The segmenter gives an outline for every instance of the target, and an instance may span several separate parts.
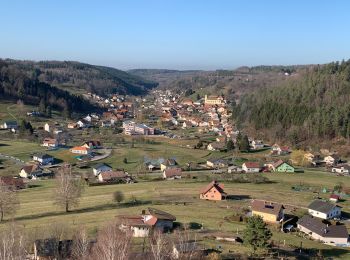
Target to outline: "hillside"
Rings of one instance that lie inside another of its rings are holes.
[[[298,77],[298,71],[306,67],[304,66],[258,66],[256,67],[241,67],[234,70],[199,71],[191,70],[187,71],[173,70],[149,69],[140,69],[127,71],[130,73],[151,80],[159,82],[159,88],[166,89],[170,89],[184,91],[191,89],[201,95],[205,94],[218,93],[224,94],[229,99],[234,100],[238,100],[242,95],[263,87],[273,87],[283,82],[292,76],[293,78]]]
[[[350,61],[336,62],[320,66],[316,65],[299,71],[299,77],[292,77],[273,88],[266,87],[245,95],[241,98],[240,103],[236,106],[234,115],[236,120],[245,130],[253,129],[257,135],[273,140],[280,139],[287,140],[293,145],[297,145],[303,143],[309,144],[315,140],[320,141],[337,139],[342,138],[350,139]]]
[[[0,60],[0,100],[10,101],[9,100],[15,101],[20,100],[29,105],[39,106],[40,113],[51,114],[52,109],[63,111],[63,115],[68,118],[70,117],[72,112],[83,113],[87,111],[93,111],[99,109],[80,96],[73,94],[69,92],[53,86],[47,83],[39,81],[37,77],[33,73],[29,76],[24,69],[21,68]]]
[[[145,80],[138,76],[132,75],[126,72],[114,68],[102,66],[97,66],[78,62],[68,61],[42,61],[38,62],[28,61],[10,60],[2,60],[7,64],[24,72],[29,76],[34,76],[40,82],[46,83],[51,85],[68,91],[72,93],[76,93],[93,92],[99,94],[115,93],[136,95],[145,94],[149,88],[157,87],[157,83],[149,80]]]

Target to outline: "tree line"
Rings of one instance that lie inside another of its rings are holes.
[[[233,117],[237,124],[243,127],[252,127],[256,130],[268,129],[271,137],[289,140],[293,145],[309,139],[316,139],[325,138],[332,139],[337,137],[350,138],[350,60],[346,61],[336,62],[321,66],[313,66],[303,70],[286,82],[275,87],[264,88],[243,96],[238,104],[233,103]]]

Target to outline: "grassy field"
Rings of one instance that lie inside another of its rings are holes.
[[[55,180],[35,181],[33,187],[19,192],[21,205],[15,216],[15,220],[30,230],[44,230],[49,225],[55,223],[72,227],[86,226],[92,236],[96,233],[97,228],[113,219],[117,214],[138,214],[147,207],[155,207],[168,212],[176,216],[178,221],[184,224],[194,222],[203,225],[204,229],[197,232],[201,243],[207,247],[214,248],[221,246],[225,252],[233,251],[246,252],[250,249],[241,245],[218,242],[206,237],[214,232],[223,232],[229,235],[241,234],[246,225],[241,222],[229,222],[223,218],[240,211],[249,205],[249,200],[255,198],[270,200],[299,207],[305,207],[316,197],[328,198],[331,193],[322,193],[323,189],[331,190],[337,183],[341,183],[345,187],[350,187],[350,178],[316,170],[307,170],[303,173],[288,174],[284,173],[264,173],[271,182],[263,184],[241,183],[233,183],[225,182],[225,190],[228,194],[236,196],[237,199],[219,202],[202,201],[198,199],[198,191],[216,176],[206,172],[188,172],[191,178],[185,178],[179,181],[151,181],[155,176],[140,175],[139,182],[134,184],[85,187],[79,206],[71,212],[67,214],[54,205]],[[133,173],[137,172],[138,167],[142,164],[144,155],[151,158],[165,157],[175,157],[181,166],[190,161],[197,162],[205,162],[208,158],[233,157],[233,153],[222,153],[184,148],[186,142],[159,138],[153,143],[143,143],[135,142],[132,149],[132,141],[126,137],[124,141],[116,144],[110,157],[102,160],[115,168],[123,168]],[[291,247],[298,247],[302,241],[304,248],[314,248],[321,249],[324,255],[333,255],[341,258],[350,257],[350,251],[335,250],[334,248],[290,234],[284,234],[271,227],[274,233],[273,240]],[[29,161],[31,152],[44,150],[39,144],[21,140],[0,140],[0,153],[8,154]],[[134,198],[140,201],[141,205],[119,204],[112,202],[112,193],[118,190],[125,194],[125,203]],[[49,153],[64,161],[76,162],[69,150],[65,149],[60,149]],[[18,171],[18,165],[9,164],[7,160],[1,160],[5,169],[0,169],[0,174],[4,175]],[[262,160],[266,157],[267,152],[249,154],[236,154],[235,157],[241,157],[251,160],[256,158]],[[350,212],[350,198],[339,203],[343,208],[343,212]],[[301,191],[294,191],[291,187],[299,187]],[[90,168],[83,170],[74,170],[91,172]],[[128,164],[122,161],[127,158]],[[90,166],[96,163],[90,162]]]
[[[138,183],[126,185],[114,185],[86,187],[79,206],[68,215],[54,205],[53,194],[55,184],[54,180],[37,181],[34,187],[19,192],[21,206],[14,219],[29,229],[43,229],[48,225],[54,223],[63,223],[71,227],[86,226],[93,235],[97,228],[120,214],[139,214],[144,209],[150,206],[170,212],[177,217],[177,221],[184,223],[196,222],[203,225],[205,232],[198,233],[202,244],[213,247],[221,245],[226,253],[230,250],[238,250],[245,253],[248,249],[243,246],[217,242],[204,238],[203,234],[211,234],[211,232],[223,232],[229,234],[241,233],[244,228],[244,224],[240,222],[227,222],[224,218],[249,205],[249,198],[258,198],[296,205],[307,206],[315,194],[311,192],[296,192],[291,190],[292,186],[302,180],[304,184],[312,185],[331,186],[340,180],[346,185],[350,185],[348,178],[332,176],[326,173],[308,171],[300,175],[284,174],[266,174],[275,183],[265,184],[249,184],[225,183],[225,191],[231,195],[242,195],[243,200],[231,200],[219,202],[202,201],[198,199],[198,190],[207,184],[209,177],[204,178],[203,173],[191,173],[197,175],[198,179],[183,179],[179,181],[142,181]],[[272,228],[275,241],[285,241],[288,246],[299,246],[302,240],[304,248],[318,248],[331,253],[330,247],[308,240],[300,238],[294,235],[281,233]],[[132,206],[118,205],[112,202],[112,193],[118,190],[125,194],[125,202],[129,201],[132,197],[142,202],[142,205]],[[349,201],[340,203],[344,211],[350,211]],[[345,255],[350,257],[347,250]]]

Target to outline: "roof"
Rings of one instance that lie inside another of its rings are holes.
[[[172,166],[177,165],[177,163],[175,159],[166,159],[165,161],[160,164],[162,164],[168,166]]]
[[[42,159],[46,159],[53,158],[53,156],[46,154],[40,153],[36,153],[38,154],[34,154],[33,157],[37,157]]]
[[[257,162],[246,162],[242,165],[244,165],[248,168],[260,168],[260,164]]]
[[[274,168],[276,168],[283,164],[285,162],[283,160],[279,160],[277,161],[272,164]]]
[[[93,169],[98,169],[105,166],[111,168],[113,168],[108,165],[104,163],[99,163],[95,165],[94,164]]]
[[[58,141],[56,139],[50,138],[46,138],[42,141],[45,143],[55,143]]]
[[[17,125],[17,122],[15,121],[6,121],[4,122],[8,125]]]
[[[94,140],[90,140],[90,141],[83,142],[85,143],[82,145],[86,145],[85,144],[89,146],[93,146],[98,147],[96,146],[101,146],[101,142],[99,141]]]
[[[177,176],[181,176],[182,172],[182,169],[178,167],[174,168],[169,168],[165,169],[164,173],[167,178],[169,178]]]
[[[200,193],[203,194],[207,193],[211,188],[215,187],[220,193],[225,194],[224,190],[224,186],[223,184],[219,184],[218,182],[214,180],[215,181],[213,181],[207,185],[207,186],[200,190]]]
[[[336,194],[331,194],[330,197],[331,199],[335,199],[339,200],[340,198],[340,196]]]
[[[128,226],[146,226],[148,225],[144,222],[144,218],[141,216],[123,215],[118,216],[118,217],[121,222],[121,224]]]
[[[148,208],[149,213],[154,217],[155,217],[159,220],[167,220],[176,221],[176,217],[171,214],[164,211],[159,210],[154,208]]]
[[[123,171],[109,171],[107,172],[103,172],[100,174],[102,178],[106,180],[107,179],[124,178],[128,175]]]
[[[262,200],[253,200],[251,203],[252,210],[255,211],[262,212],[275,215],[279,215],[279,212],[285,207],[281,204],[275,203]]]
[[[315,233],[323,237],[334,238],[348,238],[348,232],[345,225],[328,225],[323,223],[320,219],[314,218],[313,217],[309,215],[304,215],[297,223],[301,226],[308,229],[314,233]]]
[[[71,150],[81,150],[86,151],[90,149],[85,147],[80,146],[76,146],[76,147],[71,148]]]
[[[27,165],[23,166],[22,170],[23,170],[27,173],[31,173],[42,169],[36,164],[30,164],[32,165]]]
[[[320,200],[314,200],[308,207],[309,209],[317,211],[323,213],[328,214],[328,212],[332,210],[335,207],[340,207],[329,202],[327,202]]]

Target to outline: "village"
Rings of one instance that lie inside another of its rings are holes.
[[[14,120],[6,120],[1,123],[2,134],[0,156],[6,162],[1,170],[0,183],[21,194],[39,194],[35,186],[50,185],[61,168],[69,166],[74,176],[83,180],[86,186],[85,191],[97,189],[105,195],[112,196],[113,190],[129,194],[133,207],[129,210],[123,207],[107,211],[105,218],[117,218],[121,230],[130,231],[135,238],[146,238],[156,229],[164,233],[172,233],[180,223],[196,223],[197,227],[191,231],[202,239],[181,250],[202,251],[214,250],[218,252],[233,253],[237,247],[242,247],[244,223],[253,216],[259,216],[273,231],[279,247],[301,254],[311,254],[310,248],[338,247],[345,248],[349,247],[348,233],[350,210],[349,163],[336,152],[324,149],[316,152],[295,150],[284,144],[269,144],[256,137],[244,135],[232,120],[230,104],[223,95],[215,96],[194,94],[186,97],[185,93],[157,90],[144,97],[121,96],[116,94],[104,97],[89,93],[84,96],[105,110],[102,114],[90,113],[74,121],[61,120],[59,116],[47,119],[34,110],[27,112],[25,121],[32,123],[37,141],[22,141],[17,137],[21,130],[21,122]],[[45,248],[52,248],[53,238],[45,238],[34,242],[33,259],[41,259],[46,255]],[[280,192],[269,194],[270,187],[287,188],[281,184],[286,182],[291,189],[284,191],[286,195],[276,197]],[[195,208],[205,216],[184,215],[179,207]],[[217,222],[206,219],[205,214],[216,214],[209,207],[214,207],[221,212]],[[317,175],[328,180],[325,184],[313,185]],[[29,146],[20,152],[10,148],[19,149],[25,142]],[[181,249],[175,246],[173,251],[175,259]],[[100,219],[97,223],[90,223],[91,227],[102,223]],[[27,213],[20,211],[24,220]],[[59,243],[67,243],[71,240],[63,240]],[[258,190],[265,186],[264,191]]]

